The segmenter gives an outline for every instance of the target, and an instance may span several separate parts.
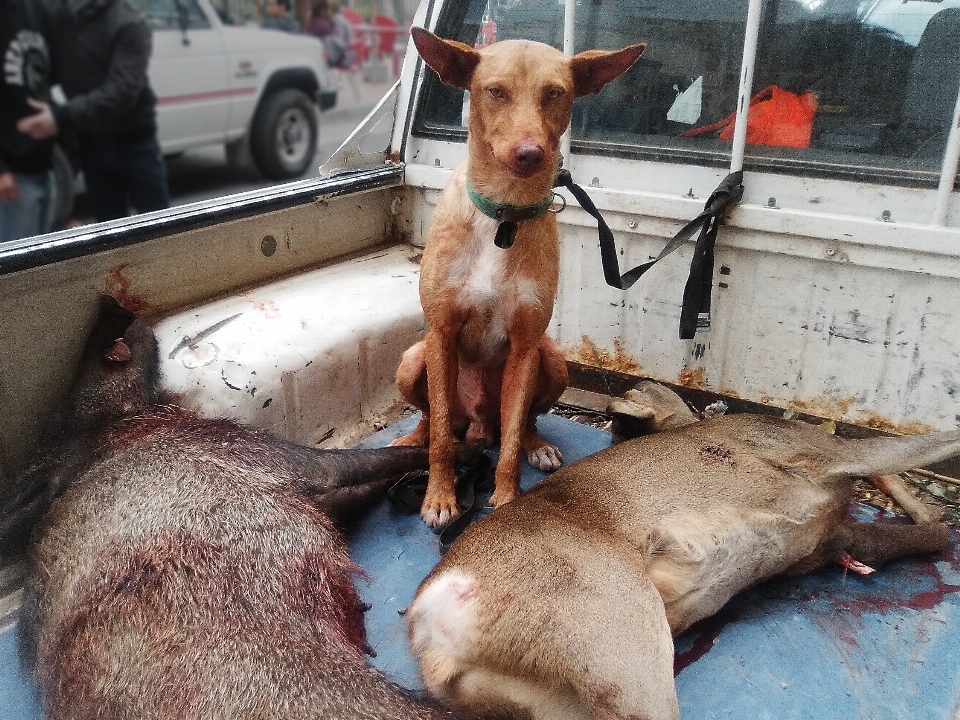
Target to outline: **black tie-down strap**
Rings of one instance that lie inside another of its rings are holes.
[[[472,522],[492,511],[490,500],[495,487],[493,464],[491,458],[485,454],[481,454],[477,462],[473,464],[456,468],[456,495],[461,514],[445,525],[433,529],[439,537],[440,553],[445,553]],[[387,495],[397,509],[405,514],[419,513],[426,491],[430,475],[425,471],[413,471],[402,476],[387,490]]]
[[[679,247],[699,231],[687,283],[684,290],[680,321],[680,339],[692,339],[697,329],[708,329],[714,260],[714,247],[719,226],[726,210],[740,201],[743,194],[742,171],[732,172],[723,179],[707,200],[703,212],[680,229],[655,259],[637,266],[621,275],[613,235],[594,204],[582,187],[575,184],[569,171],[564,169],[558,173],[554,186],[567,188],[585,211],[597,219],[601,257],[605,280],[612,288],[628,289],[652,266]]]

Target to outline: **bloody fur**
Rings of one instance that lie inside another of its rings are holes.
[[[105,297],[76,382],[46,436],[45,448],[4,500],[0,533],[6,557],[28,543],[28,571],[19,623],[22,657],[38,684],[45,717],[54,720],[154,718],[158,720],[254,717],[285,718],[445,718],[448,712],[411,696],[367,665],[362,603],[352,582],[358,573],[339,531],[364,506],[382,497],[390,476],[427,466],[426,451],[418,448],[324,451],[296,445],[228,420],[202,418],[157,391],[157,348],[151,329]]]

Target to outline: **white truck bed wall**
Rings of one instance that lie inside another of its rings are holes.
[[[955,228],[858,218],[834,213],[802,211],[745,203],[735,209],[719,232],[713,288],[712,329],[686,341],[678,339],[679,315],[693,247],[692,241],[659,263],[628,291],[612,289],[603,282],[595,221],[568,196],[566,209],[560,215],[562,242],[561,281],[550,332],[573,361],[894,432],[914,433],[952,427],[960,420],[960,333],[960,235]],[[701,210],[706,197],[694,199],[607,188],[586,188],[616,235],[621,271],[656,257],[674,232]],[[407,165],[406,184],[423,188],[423,202],[409,202],[424,217],[449,173],[436,167]]]
[[[267,429],[296,442],[314,446],[340,447],[357,442],[396,417],[403,406],[393,380],[400,355],[423,334],[424,321],[417,291],[417,247],[397,245],[338,261],[331,265],[301,273],[168,316],[155,325],[160,350],[164,386],[181,394],[187,406],[200,408],[211,417],[229,417]]]
[[[311,283],[311,274],[336,259],[398,242],[393,202],[403,195],[399,168],[389,168],[350,179],[351,193],[343,196],[343,182],[310,180],[281,186],[274,194],[253,191],[230,197],[220,217],[201,202],[166,213],[151,213],[96,226],[92,231],[66,231],[41,237],[39,253],[36,241],[0,250],[0,412],[6,420],[0,426],[0,470],[6,479],[18,472],[34,447],[51,408],[65,395],[96,312],[98,295],[109,292],[127,307],[153,320],[171,317],[164,326],[175,339],[222,320],[220,305],[210,303],[221,298],[228,308],[245,307],[250,315],[258,313],[271,329],[276,324],[256,302],[271,300],[286,313],[283,323],[289,322],[293,312],[282,293],[261,295],[253,289],[288,277],[280,286],[293,298],[306,326],[297,336],[287,326],[279,333],[241,324],[251,343],[261,341],[264,356],[274,356],[278,384],[283,376],[296,386],[318,387],[293,368],[306,363],[305,354],[316,353],[317,366],[323,365],[323,325],[338,326],[331,318],[326,282]],[[402,319],[396,326],[414,334],[422,325],[407,315],[419,311],[415,285],[406,293],[414,303],[383,299],[381,311],[358,314],[355,319],[376,329],[394,310]],[[295,420],[277,419],[279,409],[291,406],[275,394],[276,408],[263,414],[263,424],[282,432],[300,426]],[[377,362],[381,340],[358,330],[350,339],[355,349],[366,341],[371,360]],[[219,365],[215,371],[224,396],[214,407],[228,409],[235,392],[219,378]],[[181,358],[167,359],[173,346],[164,335],[164,363],[183,369]],[[337,406],[327,398],[297,401],[305,407]],[[411,280],[392,276],[384,280],[384,293]],[[322,433],[341,417],[335,413],[331,420],[313,418]],[[389,256],[408,274],[407,254]],[[270,380],[265,377],[256,398],[261,405]],[[340,328],[330,342],[342,342],[346,331]],[[304,299],[302,287],[314,287],[314,297]],[[295,431],[297,439],[310,439],[309,430]],[[375,306],[377,288],[363,299]],[[383,388],[370,388],[364,397],[378,396]],[[237,417],[250,420],[244,407],[237,407]],[[76,248],[78,234],[90,255]],[[279,341],[278,349],[267,346],[266,339]],[[281,358],[286,347],[295,359]],[[321,345],[303,338],[319,336]],[[357,272],[364,283],[369,277]]]

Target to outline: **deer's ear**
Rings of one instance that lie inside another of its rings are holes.
[[[461,42],[442,39],[422,27],[411,27],[411,33],[417,50],[426,63],[437,72],[442,83],[468,91],[473,73],[480,60],[479,52]]]
[[[606,84],[621,75],[638,59],[645,49],[645,44],[638,44],[616,51],[589,50],[575,55],[570,61],[574,82],[574,92],[576,97],[599,92]]]

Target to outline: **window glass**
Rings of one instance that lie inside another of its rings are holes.
[[[573,138],[616,142],[642,142],[659,146],[679,146],[701,145],[703,141],[678,139],[679,133],[705,121],[726,117],[736,107],[747,10],[747,0],[736,0],[720,3],[709,0],[621,0],[578,4],[576,51],[592,48],[612,49],[643,41],[648,48],[634,66],[600,93],[580,99],[573,121]]]
[[[786,172],[796,168],[882,180],[932,180],[938,174],[960,82],[960,0],[765,0],[759,37],[746,153],[748,162]],[[592,48],[613,49],[637,42],[647,42],[647,51],[634,67],[595,96],[579,98],[575,105],[571,131],[576,149],[644,155],[665,159],[723,164],[729,158],[747,12],[747,0],[578,0],[574,46],[579,51]],[[493,40],[524,37],[562,48],[564,0],[474,0],[460,5],[441,20],[440,33],[477,46]],[[462,135],[464,94],[430,79],[418,125],[420,132]]]
[[[132,5],[139,9],[146,17],[152,29],[181,29],[179,17],[181,12],[186,14],[189,29],[210,28],[209,22],[194,0],[130,0]]]

